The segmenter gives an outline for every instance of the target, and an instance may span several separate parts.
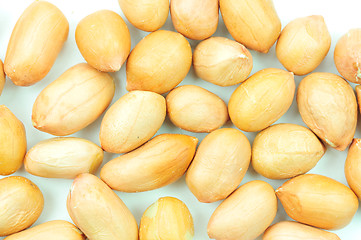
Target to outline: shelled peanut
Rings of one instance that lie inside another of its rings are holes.
[[[86,127],[98,118],[105,110],[113,99],[115,88],[114,80],[109,74],[100,72],[89,65],[85,63],[80,63],[70,68],[40,92],[34,103],[32,113],[32,122],[34,127],[42,131],[58,136],[64,136],[72,134]]]
[[[183,202],[176,198],[170,197],[164,197],[159,199],[154,203],[146,209],[141,219],[139,230],[139,240],[169,239],[176,240],[189,240],[193,239],[194,233],[193,218],[187,207]]]
[[[63,137],[59,138],[55,138],[42,141],[37,144],[28,151],[25,157],[24,163],[26,171],[37,176],[51,178],[69,178],[71,179],[82,173],[94,173],[98,168],[102,162],[103,158],[103,152],[101,148],[95,144],[85,139],[70,137]]]
[[[16,24],[11,35],[8,46],[4,63],[5,74],[17,85],[22,86],[30,86],[43,79],[48,73],[52,67],[68,36],[69,28],[69,23],[61,11],[57,7],[50,3],[45,1],[34,1],[22,14]]]
[[[18,176],[10,176],[12,177],[7,177],[0,180],[0,236],[6,236],[23,230],[29,227],[38,219],[42,212],[44,205],[44,200],[43,195],[39,188],[32,182],[26,178]]]
[[[9,175],[17,171],[21,167],[26,153],[27,145],[26,134],[24,126],[22,122],[4,105],[0,105],[0,175]]]
[[[88,64],[100,71],[107,72],[114,72],[119,71],[121,67],[129,55],[131,46],[131,40],[129,31],[127,26],[121,17],[115,12],[108,10],[101,10],[89,15],[80,21],[76,28],[75,37],[77,45],[81,53]]]
[[[167,19],[169,11],[169,0],[118,0],[120,6],[125,16],[131,24],[133,24],[137,28],[144,31],[152,32],[157,30],[163,26]]]
[[[352,88],[343,78],[331,73],[312,73],[306,77],[300,82],[297,93],[297,99],[298,107],[301,117],[308,127],[319,137],[329,145],[334,148],[341,151],[345,150],[352,140],[355,133],[357,121],[357,104],[355,95]]]
[[[75,31],[75,38],[79,51],[87,62],[74,65],[42,90],[34,102],[32,113],[32,125],[39,130],[57,136],[69,135],[84,129],[105,113],[98,132],[101,147],[83,138],[71,137],[52,138],[37,143],[26,153],[26,139],[24,125],[4,106],[0,105],[0,175],[9,175],[18,170],[23,162],[27,173],[46,178],[74,178],[67,200],[68,214],[76,225],[63,221],[50,221],[28,229],[39,217],[43,209],[44,199],[40,189],[31,181],[21,177],[9,177],[0,180],[0,236],[12,234],[5,239],[72,239],[107,240],[111,239],[148,240],[160,239],[185,240],[195,239],[192,211],[199,221],[199,213],[195,204],[188,207],[179,199],[172,197],[161,197],[146,209],[141,219],[139,229],[135,217],[117,194],[135,193],[149,191],[164,187],[177,181],[185,175],[185,181],[194,197],[204,204],[222,200],[211,216],[204,233],[217,240],[254,240],[263,234],[263,240],[300,239],[341,240],[336,234],[319,229],[333,230],[341,228],[350,223],[358,208],[361,191],[361,168],[359,139],[355,138],[357,119],[357,102],[351,85],[339,76],[329,73],[312,73],[327,55],[331,45],[331,38],[322,15],[294,19],[281,31],[281,22],[271,0],[119,0],[120,7],[128,21],[138,29],[151,32],[138,42],[131,51],[131,43],[142,36],[131,36],[135,29],[114,11],[100,10],[88,15],[79,22]],[[26,9],[13,30],[5,60],[4,70],[0,60],[0,94],[5,81],[4,71],[16,85],[29,86],[39,81],[48,74],[67,37],[69,27],[65,16],[53,5],[44,1],[35,1]],[[353,29],[341,38],[335,47],[334,60],[338,71],[348,81],[358,83],[360,76],[359,62],[361,29]],[[350,188],[326,176],[307,173],[321,160],[327,149],[321,140],[337,150],[344,151],[351,142],[345,165],[345,174]],[[298,85],[297,100],[299,112],[304,122],[309,128],[289,123],[275,124],[289,109],[294,99],[296,84],[294,75],[308,75]],[[252,61],[263,55],[249,50],[267,53],[277,40],[275,54],[286,70],[268,67],[260,70],[259,63]],[[193,77],[192,60],[195,75],[224,91],[218,96],[206,87],[196,86],[198,78],[177,87],[186,77]],[[270,226],[277,215],[277,196],[289,217],[299,222],[280,222]],[[275,191],[269,183],[260,180],[250,181],[258,174],[273,180],[291,178]],[[233,40],[215,34],[219,19],[219,11]],[[94,175],[101,164],[104,156],[103,150],[118,155],[102,167],[99,178]],[[182,129],[172,128],[179,133],[190,131],[192,135],[164,133],[163,125],[171,123]],[[112,101],[119,85],[130,92],[123,95],[105,112]],[[175,31],[159,30],[165,23],[169,12]],[[258,132],[251,148],[249,140],[241,131]],[[119,71],[126,61],[126,79],[119,79]],[[356,96],[361,104],[361,86],[356,86]],[[255,171],[246,175],[250,162]],[[197,150],[198,136],[205,136]],[[254,65],[256,72],[249,77]],[[230,97],[228,105],[223,99]],[[228,89],[235,89],[231,95]]]
[[[3,63],[1,60],[0,58],[0,97],[3,90],[5,83],[6,78],[5,80],[4,66]]]

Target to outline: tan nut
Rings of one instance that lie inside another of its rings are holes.
[[[334,148],[341,151],[345,150],[352,140],[355,133],[357,121],[357,104],[355,95],[351,86],[342,78],[332,73],[312,73],[303,79],[300,83],[298,88],[297,97],[298,109],[303,120],[310,129],[319,137],[329,145]]]
[[[276,194],[283,206],[287,214],[293,219],[299,222],[316,227],[331,230],[343,228],[345,226],[351,221],[357,210],[359,205],[357,197],[351,190],[343,184],[325,176],[314,174],[305,174],[294,178],[286,182],[276,190]]]
[[[195,157],[188,170],[186,176],[186,182],[189,188],[199,201],[204,202],[213,202],[224,199],[236,189],[245,175],[249,165],[251,156],[251,146],[246,136],[241,131],[230,128],[223,128],[214,131],[207,135],[200,144],[196,153]]]
[[[123,12],[128,21],[135,26],[135,27],[144,31],[152,32],[157,30],[163,26],[167,19],[169,11],[169,0],[118,0],[118,1]]]
[[[13,176],[0,179],[0,236],[6,236],[23,230],[29,227],[39,218],[44,206],[44,199],[42,194],[38,187],[32,182],[26,178],[18,176]]]
[[[129,54],[131,46],[131,37],[127,26],[120,15],[110,10],[100,10],[82,19],[76,27],[75,36],[76,42],[79,49],[84,58],[88,63],[90,65],[100,71],[107,72],[114,72],[119,71]]]
[[[6,78],[5,77],[3,62],[1,60],[0,58],[0,97],[3,90],[5,83]]]
[[[194,229],[193,220],[192,216],[187,207],[183,202],[176,198],[170,197],[164,197],[159,199],[154,203],[146,209],[141,219],[139,233],[140,240],[168,239],[177,240],[192,240],[194,235]]]
[[[314,167],[325,153],[326,149],[322,142],[317,137],[314,133],[307,128],[294,124],[277,124],[270,127],[257,134],[252,147],[252,165],[255,171],[268,178],[275,179],[284,179],[293,177],[307,172]]]
[[[345,174],[348,184],[358,197],[360,200],[361,198],[361,139],[357,138],[355,138],[349,148],[345,164]]]
[[[84,234],[76,227],[72,224],[66,221],[62,220],[57,220],[53,221],[50,221],[25,230],[21,232],[11,235],[5,238],[7,240],[50,240],[48,239],[57,240],[85,240]]]
[[[28,151],[25,157],[24,163],[26,171],[34,175],[49,178],[73,178],[82,173],[94,173],[98,168],[102,162],[103,158],[103,152],[101,148],[95,144],[85,139],[69,137],[69,138],[62,137],[60,138],[54,138],[42,141],[37,144]]]
[[[158,31],[151,33],[139,42],[132,51],[128,59],[126,68],[127,80],[126,88],[128,91],[137,90],[141,90],[152,91],[161,94],[168,92],[179,84],[187,75],[190,69],[192,61],[192,52],[189,42],[179,33],[163,30],[158,30]]]
[[[253,65],[252,54],[241,44],[223,37],[212,37],[198,44],[194,51],[193,58],[193,63],[194,69],[198,77],[202,78],[204,80],[220,86],[231,86],[245,81],[251,72]]]
[[[336,234],[319,229],[309,226],[297,222],[289,221],[283,221],[275,224],[268,228],[265,232],[263,236],[262,240],[311,240],[309,239],[316,240],[341,240]]]
[[[106,152],[121,153],[129,152],[140,146],[149,140],[160,128],[166,116],[166,102],[163,96],[149,91],[133,91],[126,94],[113,104],[106,113],[102,121],[100,131],[100,141],[103,148]]]
[[[69,25],[67,20],[61,11],[57,7],[50,3],[45,1],[34,1],[22,14],[18,20],[13,30],[8,46],[4,63],[5,74],[17,85],[22,86],[27,86],[32,85],[41,80],[48,74],[54,63],[67,38],[69,29]]]
[[[271,68],[267,68],[256,73],[249,78],[234,91],[228,103],[228,109],[230,118],[235,126],[244,131],[251,131],[249,132],[259,131],[269,126],[279,119],[290,107],[294,98],[295,84],[293,73],[288,72],[280,69]]]
[[[225,24],[228,30],[234,39],[249,48],[266,54],[279,37],[281,30],[281,23],[273,5],[272,0],[220,0],[220,10]]]
[[[26,132],[23,123],[4,105],[0,105],[0,168],[0,175],[9,175],[17,171],[22,165],[27,148]]]
[[[227,106],[224,101],[215,94],[201,87],[193,85],[183,85],[172,90],[166,97],[168,115],[173,124],[188,131],[195,132],[210,132],[224,125],[228,119],[228,113]]]
[[[102,240],[117,239],[138,240],[138,228],[137,223],[134,217],[127,207],[123,202],[105,183],[95,176],[87,173],[84,173],[77,176],[73,182],[67,200],[67,206],[68,212],[73,221],[88,238],[90,240]]]
[[[296,75],[305,75],[317,68],[326,56],[330,48],[331,42],[331,37],[326,25],[322,16],[317,15],[309,16],[308,17],[298,18],[288,23],[281,33],[276,46],[276,51],[277,57],[282,64],[288,71],[292,72]]]
[[[35,101],[32,112],[32,121],[34,127],[42,131],[58,136],[65,136],[76,132],[84,128],[96,120],[106,109],[112,100],[115,91],[115,87],[113,79],[109,74],[100,72],[89,65],[85,63],[81,63],[74,66],[67,70],[63,74],[44,89],[41,92]]]
[[[334,59],[335,65],[339,73],[347,80],[354,83],[361,83],[361,29],[352,29],[349,31],[339,39],[335,47],[334,54]]]
[[[133,151],[118,157],[105,164],[101,170],[100,176],[103,181],[115,190],[126,192],[139,192],[151,190],[159,188],[175,182],[184,174],[193,158],[198,140],[197,138],[179,134],[162,134],[155,137],[144,145]]]
[[[263,233],[272,222],[276,215],[277,211],[277,201],[273,187],[264,181],[256,180],[244,184],[219,205],[210,218],[207,229],[209,237],[213,239],[241,240],[253,240]]]
[[[171,0],[170,4],[170,8],[172,20],[174,26],[177,31],[185,36],[185,37],[196,40],[202,40],[208,38],[215,33],[218,25],[219,11],[219,5],[218,0]]]

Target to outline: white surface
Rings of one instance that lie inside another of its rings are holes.
[[[0,99],[0,104],[4,104],[25,124],[29,149],[39,141],[53,137],[32,127],[31,120],[32,105],[39,92],[68,68],[76,64],[84,61],[76,46],[74,34],[77,23],[87,15],[101,9],[109,9],[123,15],[118,4],[117,0],[49,0],[61,9],[70,23],[70,29],[68,39],[56,62],[47,76],[40,82],[30,87],[17,87],[8,79]],[[333,61],[333,51],[337,40],[351,28],[361,27],[359,15],[361,2],[357,0],[330,1],[320,0],[304,0],[300,1],[274,0],[276,9],[284,27],[287,23],[296,18],[316,14],[323,15],[332,37],[331,49],[326,58],[316,71],[329,72],[338,74]],[[165,196],[174,196],[184,201],[189,208],[193,216],[195,225],[195,240],[208,239],[206,228],[210,216],[220,202],[208,204],[199,203],[186,186],[184,178],[177,182],[160,189],[142,193],[133,194],[117,192],[119,196],[126,204],[132,212],[139,223],[141,217],[145,209],[160,197]],[[22,167],[15,175],[25,176],[37,184],[44,194],[45,206],[41,216],[35,224],[39,224],[51,220],[62,219],[71,221],[66,209],[66,199],[72,180],[40,178],[30,175]],[[18,18],[31,1],[27,0],[2,0],[0,10],[0,58],[4,60],[8,41],[13,28]],[[340,152],[328,147],[326,154],[311,172],[329,176],[347,185],[344,174],[344,162],[348,151]],[[218,87],[196,77],[192,68],[187,77],[180,85],[189,84],[197,84],[215,93],[227,102],[232,92],[238,86],[226,87]],[[283,68],[276,58],[274,48],[266,55],[251,51],[254,61],[254,66],[252,74],[263,68],[270,67]],[[336,232],[342,240],[350,240],[361,239],[361,211],[359,210],[351,223],[346,227]],[[91,140],[99,144],[98,137],[102,115],[98,120],[83,130],[73,135]],[[295,123],[305,126],[298,112],[295,100],[290,109],[277,123]],[[116,81],[116,92],[113,103],[126,93],[125,86],[125,66],[117,73],[113,74]],[[173,126],[167,118],[159,133],[181,133],[195,136],[202,140],[205,134],[196,134],[181,130]],[[253,169],[249,169],[242,183],[257,179],[266,180],[275,188],[279,187],[284,181],[268,180],[255,173]],[[126,20],[132,36],[132,49],[147,33],[136,29]],[[231,38],[221,19],[215,36],[223,36]],[[289,219],[279,203],[279,209],[275,222]],[[174,30],[169,16],[163,29]],[[105,154],[104,163],[117,156],[116,154]],[[361,137],[361,124],[357,124],[356,137]],[[246,133],[251,143],[257,133]],[[193,49],[199,41],[190,41]],[[295,76],[297,85],[302,78]],[[224,127],[233,127],[229,121]]]

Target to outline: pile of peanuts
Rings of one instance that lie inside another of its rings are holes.
[[[341,240],[336,234],[325,230],[341,229],[350,223],[358,209],[361,196],[361,139],[354,139],[358,114],[358,99],[361,107],[361,87],[356,85],[356,95],[350,83],[361,83],[361,29],[352,29],[339,39],[334,50],[334,63],[340,75],[323,72],[313,72],[325,58],[331,48],[331,37],[323,17],[314,15],[295,19],[283,27],[271,0],[158,0],[119,0],[120,8],[126,18],[134,27],[150,33],[131,50],[131,35],[126,23],[118,13],[108,10],[100,10],[85,17],[76,25],[75,38],[78,49],[86,62],[71,67],[41,91],[33,104],[31,117],[33,127],[42,132],[56,136],[37,143],[28,150],[25,127],[6,105],[0,105],[0,175],[9,176],[0,178],[0,236],[8,240],[82,240],[194,240],[194,225],[192,215],[188,208],[179,198],[163,196],[146,209],[138,225],[132,213],[115,192],[135,193],[155,190],[173,183],[185,176],[185,182],[196,199],[202,203],[211,203],[223,200],[215,210],[209,220],[207,230],[209,238],[219,240],[252,240],[262,236],[262,240]],[[31,3],[22,14],[13,28],[3,65],[0,59],[0,92],[8,90],[4,87],[6,78],[17,86],[30,86],[44,79],[53,66],[69,35],[69,22],[59,8],[46,1],[38,0]],[[49,221],[32,227],[44,209],[44,197],[40,188],[32,181],[15,173],[23,166],[29,174],[44,178],[73,179],[66,204],[72,223],[62,220]],[[327,147],[348,152],[344,171],[349,187],[327,176],[307,173],[324,157]],[[231,95],[228,105],[217,95],[199,86],[193,85],[179,85],[192,68],[198,78],[220,87],[239,85]],[[274,44],[277,58],[285,69],[265,68],[250,76],[253,66],[252,52],[266,54]],[[77,137],[65,137],[86,128],[102,116],[99,134],[101,147],[86,139]],[[295,96],[300,116],[307,127],[291,123],[273,124],[289,110]],[[194,133],[208,133],[201,142],[190,134],[157,134],[167,117],[178,128]],[[274,180],[287,180],[276,190],[266,181],[256,180],[240,185],[250,165],[260,176]],[[113,73],[118,71],[126,67],[126,94],[110,105],[117,90]],[[212,37],[218,26],[220,13],[233,40],[223,37]],[[277,215],[278,199],[292,221],[282,221],[271,225]],[[169,12],[176,31],[160,30],[168,18]],[[104,152],[120,155],[103,165]],[[258,132],[252,145],[243,132]],[[193,52],[188,39],[199,41]],[[297,87],[293,78],[306,75]]]

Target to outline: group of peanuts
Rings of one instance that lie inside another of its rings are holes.
[[[141,219],[139,227],[132,213],[113,190],[124,192],[142,192],[157,189],[175,182],[185,174],[185,182],[199,202],[208,203],[224,200],[216,209],[209,220],[207,230],[210,238],[220,240],[253,240],[263,234],[263,240],[341,240],[336,234],[326,231],[339,229],[349,224],[358,209],[361,196],[361,139],[354,139],[358,113],[357,95],[360,105],[361,87],[356,85],[356,95],[348,82],[361,83],[361,29],[352,29],[338,40],[334,53],[334,62],[341,76],[330,73],[311,73],[323,60],[331,47],[331,38],[322,16],[310,16],[293,20],[281,30],[281,23],[271,0],[159,0],[119,0],[120,7],[128,21],[137,28],[151,33],[144,38],[131,50],[131,36],[126,24],[120,15],[110,10],[101,10],[84,17],[76,26],[75,39],[79,50],[86,62],[73,66],[42,90],[34,102],[32,113],[32,123],[35,128],[58,137],[39,142],[28,151],[24,124],[4,105],[0,105],[0,175],[6,176],[15,173],[22,165],[31,174],[46,178],[63,178],[74,179],[67,200],[68,213],[75,225],[63,220],[46,222],[34,227],[30,226],[39,218],[44,206],[44,198],[39,188],[27,178],[19,176],[4,177],[0,181],[0,236],[7,236],[5,240],[41,240],[46,239],[69,240],[189,240],[194,238],[194,228],[192,216],[186,205],[177,198],[163,197],[147,208]],[[68,36],[69,24],[63,13],[51,3],[38,0],[29,5],[16,23],[10,38],[4,62],[0,62],[0,94],[3,89],[6,75],[17,86],[30,86],[42,80],[51,69]],[[345,167],[345,174],[350,188],[326,176],[306,173],[314,167],[326,152],[325,144],[342,152],[349,147]],[[214,93],[195,85],[176,86],[186,77],[192,65],[198,78],[222,87],[240,84],[231,95],[228,105]],[[286,70],[271,68],[262,69],[249,77],[253,67],[253,60],[249,49],[266,54],[276,41],[276,55]],[[291,106],[296,90],[294,75],[307,75],[300,83],[296,93],[299,112],[308,128],[292,123],[274,124]],[[99,134],[101,148],[87,139],[67,136],[82,130],[101,116],[104,111]],[[117,72],[126,61],[126,88],[128,92],[107,109],[115,94],[114,80],[110,72]],[[176,127],[195,133],[209,133],[198,146],[198,138],[183,134],[161,134],[153,137],[162,126],[167,115]],[[251,163],[257,173],[269,179],[290,179],[276,190],[265,181],[255,180],[239,186]],[[211,37],[217,29],[220,9],[226,28],[236,41],[223,37]],[[281,202],[286,212],[294,221],[283,221],[270,226],[277,214],[277,197]],[[106,163],[100,170],[100,177],[93,175],[102,164],[104,151],[122,155]],[[167,19],[170,10],[175,31],[159,30]],[[241,131],[258,132],[252,145]],[[200,41],[193,52],[187,38]],[[229,119],[238,128],[221,128]]]

